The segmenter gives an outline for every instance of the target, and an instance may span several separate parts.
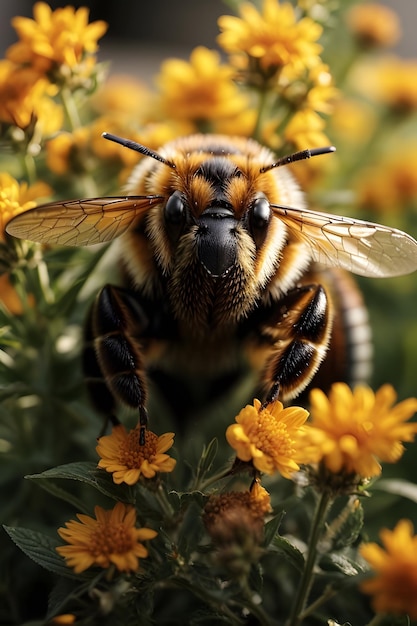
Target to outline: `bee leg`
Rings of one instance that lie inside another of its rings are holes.
[[[113,423],[119,423],[115,416],[116,400],[139,411],[140,441],[142,446],[145,442],[145,434],[148,422],[146,407],[146,392],[143,362],[138,340],[147,325],[147,319],[137,300],[127,290],[108,285],[100,291],[91,308],[87,323],[85,336],[86,340],[83,363],[86,382],[93,404],[97,410]]]
[[[266,404],[275,400],[279,397],[284,400],[293,398],[297,395],[307,386],[325,357],[332,326],[332,317],[328,298],[325,289],[320,285],[303,285],[292,290],[280,301],[278,306],[279,310],[274,312],[263,328],[262,333],[270,345],[270,351],[266,363],[263,379],[267,386]]]

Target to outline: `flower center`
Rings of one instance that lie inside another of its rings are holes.
[[[262,411],[259,415],[259,419],[256,425],[256,431],[254,435],[255,446],[273,458],[286,457],[292,456],[294,452],[293,442],[288,432],[287,425],[282,422],[277,422],[273,415],[266,411]]]
[[[111,524],[98,523],[96,529],[91,535],[91,542],[89,548],[90,553],[96,557],[103,556],[107,556],[115,553],[122,554],[131,550],[133,546],[132,536],[129,531],[123,523]]]
[[[140,468],[144,461],[152,461],[157,451],[158,436],[150,431],[146,432],[144,445],[140,445],[139,440],[139,430],[134,428],[128,435],[126,439],[120,447],[119,456],[120,463],[124,465],[129,469]]]

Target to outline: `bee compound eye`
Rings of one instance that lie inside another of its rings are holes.
[[[252,206],[251,217],[251,225],[252,229],[258,231],[266,228],[270,220],[271,214],[271,210],[270,205],[266,197],[258,197],[254,202]]]
[[[164,213],[165,219],[169,224],[178,225],[182,223],[184,215],[185,209],[183,200],[179,192],[175,192],[169,197],[165,206]]]

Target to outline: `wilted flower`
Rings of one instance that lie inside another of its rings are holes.
[[[268,492],[256,481],[250,491],[239,492],[235,491],[211,495],[204,508],[203,521],[206,529],[217,549],[217,561],[238,575],[249,571],[251,563],[258,561],[260,554],[260,545],[263,535],[263,529],[266,515],[271,512],[270,498]]]

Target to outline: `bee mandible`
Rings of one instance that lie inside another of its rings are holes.
[[[126,279],[124,287],[104,285],[91,308],[87,325],[84,364],[85,375],[95,407],[108,417],[115,416],[117,401],[138,410],[142,443],[147,423],[147,375],[156,370],[178,379],[190,375],[214,380],[235,372],[242,362],[255,374],[257,388],[266,404],[278,398],[290,401],[307,387],[327,354],[335,312],[330,289],[320,282],[323,267],[346,270],[363,276],[381,277],[405,274],[417,270],[417,242],[405,232],[377,224],[309,210],[299,187],[286,164],[333,151],[332,147],[298,152],[277,160],[271,151],[251,139],[214,135],[194,135],[173,140],[156,152],[134,142],[105,133],[104,137],[148,156],[135,167],[127,186],[127,195],[53,202],[19,214],[8,223],[6,231],[13,236],[49,244],[81,246],[107,242],[120,237],[118,248]]]

